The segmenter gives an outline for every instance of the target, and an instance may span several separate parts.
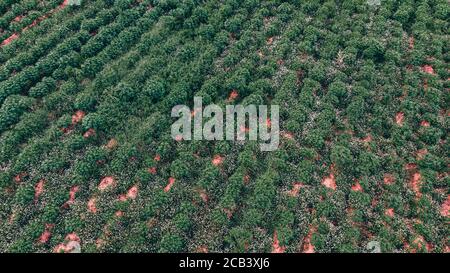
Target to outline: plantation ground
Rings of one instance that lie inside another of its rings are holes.
[[[85,252],[365,252],[370,242],[379,242],[383,252],[448,252],[450,202],[448,168],[449,92],[449,5],[446,0],[316,1],[204,0],[83,0],[81,6],[70,6],[68,1],[2,0],[0,7],[0,252],[70,252],[79,247]],[[204,104],[280,104],[280,148],[273,152],[260,152],[258,141],[175,141],[170,137],[171,108],[179,103],[192,106],[194,96],[201,96]]]

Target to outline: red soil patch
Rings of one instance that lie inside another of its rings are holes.
[[[171,188],[175,182],[175,178],[171,177],[168,179],[168,183],[169,182],[166,186],[165,185],[164,192],[168,192]]]
[[[117,147],[118,145],[118,143],[116,139],[112,138],[113,139],[110,139],[106,145],[106,149],[107,148],[111,150]]]
[[[126,197],[133,200],[137,197],[138,191],[138,187],[139,186],[135,185],[131,187],[128,191],[126,195]]]
[[[19,22],[26,16],[20,15],[18,16],[17,16],[14,18],[14,22]]]
[[[370,134],[368,135],[364,138],[363,137],[362,142],[367,143],[372,141],[372,137]]]
[[[223,157],[219,155],[215,155],[212,161],[212,163],[214,166],[218,166],[222,164],[224,160],[224,158]]]
[[[58,6],[58,8],[61,8],[59,9],[63,8],[69,4],[69,0],[64,0],[63,3]]]
[[[285,246],[280,246],[277,234],[277,232],[275,229],[273,236],[272,253],[284,253],[284,252],[286,248]]]
[[[250,180],[250,176],[248,174],[244,176],[243,179],[244,184],[248,184]]]
[[[47,230],[45,230],[41,235],[39,238],[39,243],[44,244],[49,240],[51,236],[51,232]]]
[[[448,195],[446,200],[442,205],[440,210],[440,214],[444,217],[449,217],[450,215],[450,195]]]
[[[333,173],[332,172],[329,176],[324,178],[322,182],[322,185],[333,190],[337,190],[335,189],[337,188],[335,178]]]
[[[287,194],[293,197],[297,197],[301,188],[304,186],[303,184],[299,182],[295,182],[293,185],[293,187],[290,191],[289,190]]]
[[[128,201],[127,200],[126,194],[123,194],[119,195],[118,200],[122,202]]]
[[[72,129],[72,126],[70,126],[66,128],[60,128],[60,131],[65,134],[66,134],[72,131],[73,127]]]
[[[416,157],[418,160],[422,160],[428,152],[426,148],[422,149],[421,149],[417,151],[417,153]]]
[[[152,167],[148,169],[148,172],[152,174],[156,174],[157,172],[157,171],[156,167]]]
[[[67,253],[72,251],[77,247],[78,243],[73,241],[71,241],[66,244],[62,243],[57,245],[54,249],[54,252],[57,253]]]
[[[428,121],[424,120],[422,121],[421,121],[420,125],[424,127],[429,127],[430,125],[430,123]]]
[[[35,26],[42,21],[46,19],[52,15],[56,12],[64,8],[68,5],[68,0],[63,0],[65,1],[56,8],[52,10],[46,14],[36,19],[29,25],[22,30],[23,31],[24,31],[31,28]]]
[[[84,112],[80,110],[76,111],[72,116],[72,125],[74,125],[80,122],[81,122],[85,115],[85,112]]]
[[[400,126],[403,125],[404,117],[404,113],[402,112],[398,112],[395,117],[395,120],[396,124]]]
[[[13,178],[13,179],[16,184],[18,184],[22,182],[22,181],[27,175],[27,174],[23,172],[18,174]]]
[[[232,215],[233,217],[234,209],[223,208],[224,213],[226,214],[228,219],[231,219]]]
[[[64,8],[68,5],[68,0],[63,0],[65,1],[56,8],[50,11],[46,14],[36,19],[29,25],[22,29],[21,32],[25,31],[35,26],[40,22],[44,20],[56,12]],[[20,35],[18,33],[14,33],[8,38],[3,41],[0,45],[0,47],[10,44],[13,40],[17,39]],[[19,21],[24,17],[22,16],[18,16],[13,20],[17,22]]]
[[[96,213],[97,212],[96,203],[96,199],[94,198],[92,198],[88,201],[87,206],[89,211],[93,213]]]
[[[209,199],[209,198],[205,190],[203,189],[199,189],[198,191],[199,195],[203,202],[207,203]]]
[[[410,186],[411,188],[414,192],[417,198],[420,198],[422,195],[421,191],[420,193],[421,181],[421,175],[419,172],[415,172],[412,176],[412,177],[410,181]]]
[[[67,200],[63,206],[64,208],[68,208],[70,205],[74,203],[76,194],[79,190],[79,186],[75,186],[71,187],[69,194],[69,197],[68,202]]]
[[[414,47],[414,37],[412,36],[410,37],[409,38],[409,48],[411,51]]]
[[[79,186],[74,186],[70,189],[69,196],[69,201],[72,202],[75,200],[75,196],[78,191],[79,191]]]
[[[39,243],[44,244],[50,239],[51,235],[51,230],[54,226],[54,224],[47,224],[46,223],[44,232],[40,235],[39,239]]]
[[[106,190],[109,186],[110,187],[114,186],[116,182],[114,178],[110,176],[106,176],[108,177],[104,177],[100,182],[98,189],[102,191]]]
[[[363,190],[362,186],[360,185],[359,181],[356,181],[356,182],[351,188],[352,191],[362,192]]]
[[[84,138],[88,138],[92,136],[95,136],[96,132],[93,128],[89,128],[83,135]]]
[[[292,133],[290,132],[286,132],[282,131],[281,134],[281,136],[287,139],[293,139],[294,137]]]
[[[395,177],[391,174],[385,174],[383,180],[384,184],[388,185],[392,185],[395,181]]]
[[[18,176],[17,174],[14,178],[14,180],[16,183],[20,183],[21,182],[21,178],[19,173]]]
[[[233,89],[229,95],[228,100],[228,101],[232,101],[236,99],[239,95],[237,91],[238,90]]]
[[[122,217],[123,216],[123,212],[119,210],[120,211],[116,211],[115,214],[116,217]]]
[[[207,246],[201,245],[203,246],[199,246],[197,249],[197,253],[207,253],[209,252]]]
[[[271,128],[271,120],[272,119],[268,118],[266,120],[266,126],[269,128]]]
[[[156,156],[155,154],[154,160],[158,162],[161,160],[161,157],[158,153]]]
[[[405,243],[404,247],[407,251],[411,253],[415,253],[420,250],[421,250],[424,246],[427,251],[427,252],[431,252],[433,248],[431,244],[425,241],[426,240],[422,237],[424,236],[418,235],[414,240],[411,247],[408,243]]]
[[[371,202],[371,207],[374,208],[378,203],[378,199],[377,198],[373,198]]]
[[[75,241],[80,242],[80,240],[79,236],[75,233],[71,233],[67,235],[65,239],[66,240],[71,241]]]
[[[42,178],[35,186],[35,192],[34,199],[35,203],[36,203],[39,197],[43,192],[44,190],[44,186],[45,182]]]
[[[393,216],[394,218],[395,212],[393,208],[389,208],[385,210],[385,215],[392,218]]]
[[[105,243],[105,241],[103,239],[99,238],[96,240],[96,248],[98,249],[102,247]]]
[[[313,233],[317,230],[316,229],[315,227],[310,227],[310,231],[309,232],[305,238],[304,240],[302,252],[305,253],[315,253],[314,246],[315,245],[312,245],[311,241]]]
[[[13,34],[2,42],[0,45],[0,47],[10,44],[11,42],[19,38],[19,35],[15,33]]]
[[[430,65],[424,65],[422,68],[423,72],[424,72],[431,75],[435,75],[435,73],[433,67]]]
[[[78,247],[79,249],[79,245],[81,241],[77,234],[75,233],[71,233],[67,235],[65,239],[66,242],[61,243],[57,245],[54,249],[54,252],[57,253],[64,253],[73,251],[74,249]]]
[[[76,124],[80,122],[81,122],[85,115],[85,114],[83,111],[79,110],[72,115],[71,124],[66,128],[61,128],[60,130],[65,134],[71,132]],[[84,135],[85,138],[89,137],[92,133],[92,132],[87,131]]]
[[[417,168],[417,164],[413,163],[407,163],[406,165],[405,163],[404,169],[407,170],[413,170]]]

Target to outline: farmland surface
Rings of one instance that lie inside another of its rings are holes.
[[[450,203],[449,182],[449,63],[449,2],[445,0],[301,0],[280,1],[242,0],[83,0],[81,6],[71,6],[68,0],[0,0],[0,252],[69,252],[78,246],[85,252],[366,252],[375,241],[383,252],[450,252],[449,231]],[[258,141],[177,141],[171,138],[171,107],[181,104],[192,106],[194,96],[203,97],[203,104],[280,105],[280,146],[274,152],[261,152]]]

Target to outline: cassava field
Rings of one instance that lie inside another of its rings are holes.
[[[449,58],[449,2],[445,0],[294,0],[288,1],[232,0],[84,0],[79,4],[72,0],[0,0],[0,252],[366,252],[378,245],[381,252],[448,252],[450,204],[449,185]],[[171,107],[182,104],[192,107],[194,97],[202,97],[204,104],[280,105],[279,146],[275,151],[261,152],[258,141],[234,141],[174,140],[171,136]]]

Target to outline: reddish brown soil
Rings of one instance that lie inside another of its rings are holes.
[[[426,73],[431,75],[435,75],[435,73],[433,67],[430,65],[424,65],[422,68],[422,70]]]
[[[301,188],[304,186],[303,184],[299,182],[295,182],[293,185],[292,189],[289,192],[288,190],[288,195],[292,196],[293,197],[297,197]]]
[[[126,197],[133,200],[136,199],[138,192],[138,187],[139,186],[135,185],[131,187],[128,191],[126,195]]]
[[[84,138],[88,138],[94,136],[95,136],[96,132],[93,128],[89,128],[83,135]]]
[[[88,201],[87,205],[88,209],[91,213],[95,213],[97,212],[96,203],[96,198],[92,198]]]
[[[440,214],[444,217],[449,217],[450,215],[450,195],[448,195],[446,200],[442,205],[440,210]]]
[[[275,229],[273,236],[272,253],[284,253],[286,247],[282,246],[280,246],[277,234],[277,232]]]
[[[315,253],[314,245],[312,244],[311,240],[313,235],[316,230],[316,228],[311,226],[309,232],[305,238],[304,240],[302,252],[305,253]]]
[[[157,172],[157,168],[156,167],[152,167],[148,169],[148,172],[152,174],[156,174]]]
[[[393,216],[394,218],[395,212],[393,208],[389,208],[385,210],[385,215],[392,218]]]
[[[115,179],[113,177],[109,176],[108,176],[106,177],[105,177],[101,180],[99,185],[98,188],[99,190],[103,191],[110,187],[113,187],[116,183]]]
[[[118,143],[116,139],[112,138],[113,139],[110,139],[106,145],[106,149],[107,147],[110,151],[111,150],[117,147],[118,145]]]
[[[35,26],[42,21],[46,19],[58,11],[64,8],[68,5],[68,0],[63,0],[65,1],[56,8],[50,11],[46,14],[34,20],[32,23],[21,30],[20,33],[27,30]],[[14,33],[0,44],[0,47],[5,46],[9,44],[14,40],[20,37],[19,33]],[[22,20],[23,16],[17,16],[14,20],[14,21],[18,22]]]
[[[13,41],[19,38],[19,34],[15,33],[13,34],[2,42],[0,45],[0,47],[5,46],[9,44]]]
[[[39,240],[38,240],[40,244],[44,244],[47,243],[51,236],[51,230],[54,226],[54,224],[47,224],[46,223],[44,232],[40,235]]]
[[[370,134],[368,135],[364,138],[363,137],[362,142],[367,143],[371,142],[372,141],[372,137]]]
[[[362,192],[363,190],[362,186],[360,185],[359,181],[356,181],[356,182],[351,188],[352,191]]]
[[[424,120],[422,120],[420,124],[421,126],[425,127],[429,127],[430,125],[430,123],[428,121]]]
[[[397,125],[401,126],[403,125],[404,117],[404,113],[402,112],[398,112],[395,117],[395,122]]]
[[[223,157],[219,155],[215,155],[213,159],[212,158],[212,163],[214,166],[218,166],[222,164],[224,160],[224,158]]]
[[[234,101],[239,95],[237,91],[238,90],[232,90],[230,94],[229,93],[228,101]]]
[[[410,186],[411,188],[414,192],[417,198],[419,198],[422,196],[421,189],[421,174],[418,172],[414,172],[412,176],[410,182]]]
[[[72,116],[72,125],[74,125],[80,122],[81,122],[85,115],[85,112],[84,112],[80,110],[76,111]]]
[[[171,191],[170,190],[171,188],[175,182],[176,181],[175,178],[171,177],[168,180],[169,183],[165,186],[164,191],[165,192]]]
[[[37,202],[39,197],[43,192],[44,191],[44,187],[45,181],[41,179],[35,186],[35,190],[34,201]]]
[[[394,176],[391,174],[388,173],[384,175],[383,181],[385,185],[390,185],[394,184],[395,180]]]
[[[334,190],[336,190],[337,186],[336,185],[335,177],[333,173],[332,172],[329,176],[324,178],[322,182],[322,186],[323,185],[328,188]]]

